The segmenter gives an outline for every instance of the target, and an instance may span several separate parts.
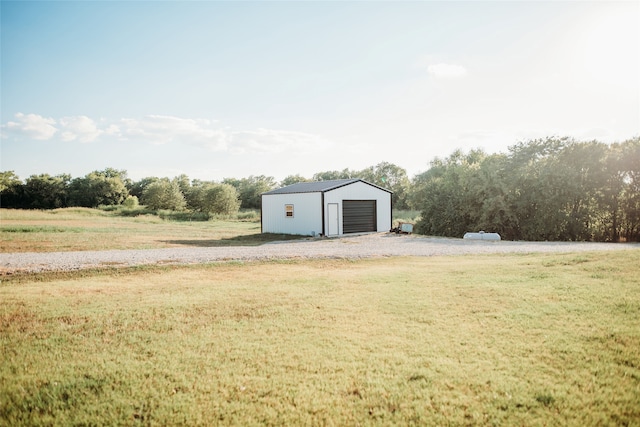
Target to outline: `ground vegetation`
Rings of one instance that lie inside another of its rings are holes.
[[[446,158],[436,158],[427,165],[426,171],[410,179],[404,169],[386,161],[359,171],[349,169],[319,172],[309,179],[299,175],[290,175],[278,183],[273,177],[261,175],[242,178],[225,178],[221,182],[192,180],[185,174],[173,178],[161,177],[147,177],[135,182],[128,178],[126,172],[109,168],[93,172],[82,178],[73,178],[66,174],[51,176],[47,174],[33,175],[23,181],[12,171],[0,172],[0,206],[8,208],[37,209],[54,209],[68,207],[120,206],[131,196],[152,211],[171,210],[185,213],[185,218],[206,220],[219,215],[234,215],[241,209],[260,209],[262,193],[278,187],[304,181],[360,178],[393,191],[392,202],[394,210],[416,210],[422,212],[414,231],[428,235],[460,237],[466,232],[481,230],[500,233],[503,238],[512,240],[587,241],[640,241],[640,137],[613,144],[552,137],[520,142],[510,147],[507,153],[489,154],[477,149],[466,152],[456,150]]]
[[[450,425],[635,425],[640,418],[640,330],[640,267],[635,250],[603,253],[447,256],[437,257],[225,263],[185,266],[156,266],[17,276],[3,279],[0,297],[0,425]]]

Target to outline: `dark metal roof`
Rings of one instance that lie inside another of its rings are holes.
[[[391,191],[357,178],[353,178],[349,179],[345,179],[310,182],[301,182],[277,189],[262,193],[264,195],[278,194],[309,193],[324,192],[328,191],[357,182],[361,182],[391,193]]]

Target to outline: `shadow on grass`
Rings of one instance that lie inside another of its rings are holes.
[[[280,241],[284,241],[308,239],[309,237],[305,236],[285,234],[263,233],[235,236],[230,238],[201,240],[162,240],[163,243],[179,245],[202,247],[213,247],[236,246],[258,246],[267,243]]]

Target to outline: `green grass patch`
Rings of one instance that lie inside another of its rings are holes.
[[[377,259],[354,261],[332,260],[225,263],[195,266],[166,266],[47,274],[4,279],[0,292],[0,425],[589,425],[635,425],[640,418],[640,271],[637,250],[601,253],[504,255]],[[593,276],[606,270],[606,277]]]
[[[79,207],[71,207],[69,208],[60,208],[49,211],[39,211],[45,214],[49,213],[54,215],[61,216],[67,216],[71,217],[80,216],[88,217],[105,216],[105,214],[102,210],[89,208]]]
[[[82,231],[82,229],[78,227],[72,227],[50,226],[45,225],[29,226],[0,226],[0,233],[58,233],[73,232],[77,233]]]
[[[35,211],[0,209],[0,252],[38,252],[162,248],[189,245],[202,247],[213,246],[255,245],[275,240],[292,238],[284,235],[261,235],[259,217],[255,211],[244,211],[236,218],[215,218],[206,220],[207,215],[200,213],[161,211],[149,211],[141,207],[128,209],[123,207],[107,210],[80,208],[69,208],[46,211]]]
[[[174,221],[185,221],[189,222],[196,221],[223,220],[232,220],[258,222],[260,221],[260,210],[250,209],[244,209],[232,215],[220,215],[201,212],[190,211],[152,210],[143,205],[129,207],[121,205],[102,206],[98,209],[103,212],[107,212],[113,215],[128,217],[151,216],[155,216],[160,219]]]

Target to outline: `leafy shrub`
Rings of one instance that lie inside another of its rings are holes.
[[[135,196],[131,196],[131,195],[126,198],[126,200],[121,205],[127,208],[134,208],[139,206],[139,201],[137,197]]]
[[[257,210],[243,210],[236,215],[237,220],[250,222],[251,221],[259,221],[260,219],[260,212]]]
[[[151,209],[158,210],[162,209],[167,210],[174,210],[178,211],[183,210],[186,206],[186,202],[183,194],[176,181],[160,180],[149,184],[144,190],[142,196],[142,200],[145,205]]]

